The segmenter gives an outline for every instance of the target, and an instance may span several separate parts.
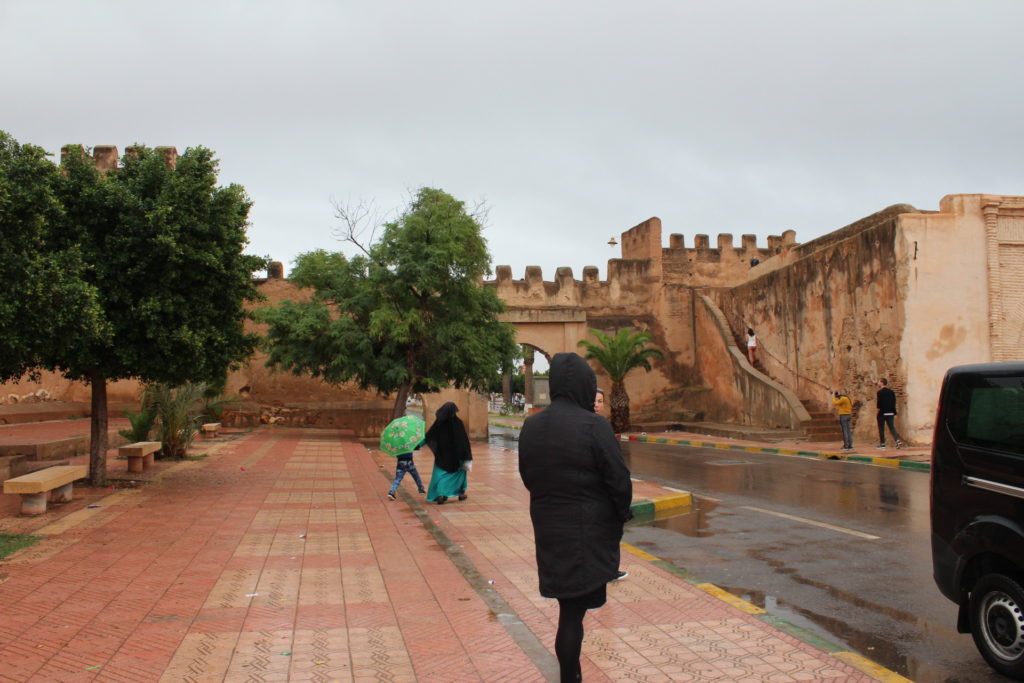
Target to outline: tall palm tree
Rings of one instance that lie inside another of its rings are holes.
[[[585,358],[595,360],[602,366],[612,382],[611,393],[609,399],[611,407],[611,423],[616,433],[624,433],[630,426],[629,398],[624,386],[625,376],[634,368],[643,368],[646,372],[651,370],[650,359],[663,359],[662,351],[646,344],[652,339],[650,333],[642,331],[634,332],[629,328],[621,328],[614,337],[595,329],[589,331],[598,341],[582,340],[577,345],[586,349]]]

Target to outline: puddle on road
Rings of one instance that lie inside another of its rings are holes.
[[[516,451],[518,450],[518,441],[520,430],[508,428],[491,426],[489,429],[488,444],[494,446]]]

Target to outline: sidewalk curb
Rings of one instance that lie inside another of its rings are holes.
[[[711,448],[756,453],[764,453],[808,457],[831,460],[837,460],[930,473],[930,463],[910,461],[903,461],[893,458],[876,457],[856,455],[851,455],[839,452],[823,451],[807,451],[785,448],[766,447],[703,441],[680,439],[657,438],[630,434],[619,435],[620,441],[635,441],[641,443],[651,443],[698,448]]]
[[[702,581],[687,570],[627,543],[622,542],[621,547],[631,554],[663,570],[680,578],[710,595],[717,598],[796,639],[814,647],[831,656],[885,683],[914,683],[910,680],[854,652],[845,649],[841,646],[769,613],[765,610],[712,584]]]
[[[693,498],[690,492],[681,492],[640,500],[634,501],[630,507],[635,519],[646,520],[654,519],[669,511],[685,507],[692,506]]]

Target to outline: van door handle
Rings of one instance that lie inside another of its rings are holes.
[[[963,476],[962,483],[966,485],[1002,494],[1017,498],[1024,499],[1024,488],[1019,487],[969,476]]]

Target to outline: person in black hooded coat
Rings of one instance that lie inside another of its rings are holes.
[[[551,406],[525,420],[519,439],[519,471],[530,496],[530,511],[534,532],[539,582],[541,596],[559,599],[560,613],[555,645],[563,682],[581,680],[579,662],[583,636],[583,620],[586,610],[605,604],[607,583],[618,576],[623,525],[631,516],[632,484],[617,441],[609,422],[594,412],[597,378],[587,362],[575,353],[558,353],[552,359],[550,369]]]
[[[444,504],[451,496],[458,496],[458,500],[465,500],[467,496],[468,479],[467,472],[471,465],[472,455],[468,434],[462,421],[457,416],[458,408],[454,402],[447,402],[436,411],[434,423],[426,433],[425,441],[435,456],[435,462],[426,499],[439,505]]]

